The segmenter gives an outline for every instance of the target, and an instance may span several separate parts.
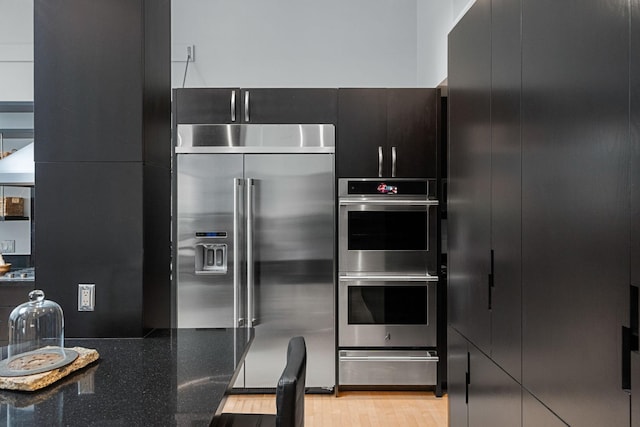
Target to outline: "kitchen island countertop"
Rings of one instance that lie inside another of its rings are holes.
[[[250,344],[253,334],[251,329],[174,329],[154,331],[144,338],[65,339],[65,347],[77,346],[98,349],[100,360],[43,389],[33,392],[20,392],[0,390],[0,425],[15,426],[174,426],[207,426],[225,397]],[[6,358],[6,348],[2,347],[2,357]]]

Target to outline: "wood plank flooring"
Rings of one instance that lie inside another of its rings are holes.
[[[328,395],[309,394],[305,396],[305,427],[366,427],[389,426],[418,427],[447,427],[447,397],[436,398],[432,392],[371,392],[349,391],[340,393],[340,397]],[[275,395],[230,395],[227,400],[224,407],[224,412],[259,413],[275,413]]]

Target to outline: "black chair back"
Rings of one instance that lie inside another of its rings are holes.
[[[276,423],[277,427],[304,427],[304,402],[306,371],[306,345],[303,337],[299,336],[291,339],[288,346],[287,353],[287,362],[284,370],[277,384],[276,397],[276,406],[277,410]]]

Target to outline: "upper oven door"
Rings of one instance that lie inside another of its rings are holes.
[[[373,198],[341,198],[339,204],[339,264],[340,272],[346,274],[360,273],[399,274],[437,274],[436,257],[436,211],[437,201],[423,200],[413,200],[371,197]]]

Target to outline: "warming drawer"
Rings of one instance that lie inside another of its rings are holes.
[[[437,381],[437,368],[439,359],[436,351],[416,350],[340,350],[339,355],[339,381],[341,385],[350,386],[373,386],[386,385],[411,386],[435,385]]]

